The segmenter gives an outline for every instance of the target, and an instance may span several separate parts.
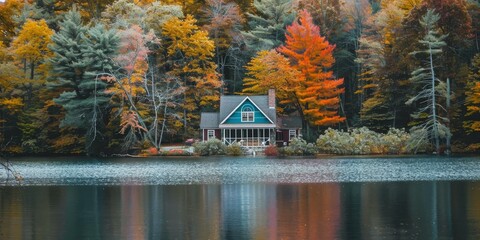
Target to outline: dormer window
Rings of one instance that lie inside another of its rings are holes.
[[[241,112],[241,122],[254,122],[254,114],[253,107],[250,105],[246,105],[242,107]]]

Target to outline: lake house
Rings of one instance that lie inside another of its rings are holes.
[[[238,143],[246,147],[264,147],[275,144],[279,146],[288,145],[289,141],[300,134],[301,130],[301,121],[300,117],[296,115],[288,116],[279,116],[276,110],[275,89],[269,89],[268,95],[254,96],[221,96],[220,101],[220,112],[202,112],[201,117],[200,128],[203,142],[216,137],[228,145]]]

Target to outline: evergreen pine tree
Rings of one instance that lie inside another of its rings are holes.
[[[113,67],[112,57],[116,51],[119,40],[113,31],[109,30],[105,30],[102,26],[98,26],[88,29],[82,25],[80,13],[71,11],[65,15],[65,20],[60,23],[60,31],[54,35],[52,39],[54,44],[51,46],[54,56],[51,60],[53,67],[52,71],[55,77],[51,82],[50,87],[58,89],[63,89],[65,91],[57,98],[53,100],[65,109],[65,117],[62,122],[62,126],[68,126],[78,128],[85,131],[86,149],[88,153],[93,153],[97,151],[92,147],[100,145],[95,143],[101,140],[100,134],[104,124],[104,118],[108,112],[108,104],[110,97],[105,91],[106,87],[106,83],[100,80],[102,74],[110,72]]]
[[[446,46],[445,39],[448,35],[440,35],[437,29],[437,22],[441,17],[432,10],[428,10],[420,22],[426,33],[423,39],[418,42],[426,48],[410,53],[413,55],[421,56],[421,59],[424,64],[412,72],[412,77],[409,79],[421,89],[417,94],[408,100],[407,105],[416,102],[419,108],[412,116],[415,120],[414,125],[411,130],[412,134],[417,139],[413,142],[420,143],[426,140],[432,140],[435,145],[437,155],[440,150],[440,137],[446,138],[450,133],[448,127],[444,124],[448,119],[439,115],[439,109],[446,109],[440,105],[438,98],[446,93],[446,83],[437,78],[435,68],[434,57],[442,52],[442,48]]]
[[[258,14],[247,13],[249,19],[250,19],[248,23],[251,30],[247,32],[242,32],[242,34],[246,40],[245,41],[249,49],[255,52],[262,50],[269,50],[279,46],[285,41],[285,32],[286,26],[291,24],[293,21],[295,16],[292,12],[292,0],[255,0],[253,4],[256,9]]]

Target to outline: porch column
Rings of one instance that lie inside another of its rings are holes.
[[[257,144],[255,145],[260,146],[261,145],[260,138],[260,129],[255,129],[257,133]]]
[[[243,140],[243,129],[240,129],[240,139]],[[243,143],[242,144],[243,146]]]
[[[269,140],[270,138],[269,144],[272,145],[273,145],[273,144],[275,140],[275,136],[274,131],[273,132],[271,128],[267,131],[269,131]]]
[[[263,127],[262,131],[263,135],[262,133],[262,143],[265,143],[261,145],[263,146],[266,146],[266,139],[265,130]]]
[[[250,138],[249,141],[251,147],[253,145],[253,141],[254,137],[253,139],[254,134],[253,133],[253,129],[249,129],[250,135],[249,133],[250,136]]]
[[[225,129],[222,129],[222,133],[221,136],[223,144],[227,143],[226,142],[225,135]]]

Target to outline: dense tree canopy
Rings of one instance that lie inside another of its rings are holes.
[[[472,64],[469,74],[467,82],[466,99],[466,114],[464,124],[465,129],[470,135],[474,139],[478,139],[480,131],[480,54],[477,54],[474,58]],[[480,144],[475,141],[469,143],[473,149],[480,149]]]
[[[280,115],[300,114],[304,121],[303,134],[313,141],[327,126],[342,129],[366,126],[377,131],[386,132],[392,127],[416,130],[435,115],[438,125],[427,127],[436,130],[425,135],[437,145],[435,131],[439,137],[437,153],[451,146],[455,149],[480,149],[479,136],[478,72],[480,47],[480,2],[471,0],[254,0],[207,0],[203,1],[183,0],[97,0],[64,1],[50,0],[8,0],[0,4],[0,148],[13,153],[118,153],[140,148],[159,147],[164,142],[177,142],[199,137],[199,120],[201,111],[218,111],[219,96],[233,94],[265,94],[270,87],[276,89]],[[424,18],[428,12],[435,12],[438,19],[434,29],[426,27]],[[445,43],[427,50],[426,43],[434,40],[433,35]],[[436,73],[434,81],[424,81],[432,72]],[[429,88],[430,98],[422,92]]]

